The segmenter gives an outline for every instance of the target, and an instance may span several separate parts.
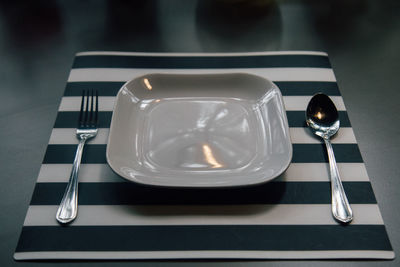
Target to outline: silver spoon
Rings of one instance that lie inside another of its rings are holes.
[[[330,139],[339,130],[340,124],[338,112],[334,104],[328,96],[324,94],[318,93],[312,97],[307,107],[306,114],[306,120],[307,124],[317,136],[321,137],[324,141],[327,149],[329,159],[331,179],[332,211],[334,218],[341,222],[346,223],[351,222],[353,218],[353,213],[342,185]]]

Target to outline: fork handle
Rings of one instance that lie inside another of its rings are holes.
[[[332,213],[335,219],[339,221],[344,223],[348,223],[352,221],[353,217],[353,213],[344,190],[340,177],[335,158],[332,146],[329,138],[324,138],[325,144],[327,149],[330,167],[331,181],[331,186],[332,208]]]
[[[72,221],[76,218],[78,209],[78,174],[80,166],[83,150],[87,138],[81,138],[78,145],[75,156],[71,173],[69,181],[62,199],[57,212],[56,217],[57,221],[62,224],[66,224]]]

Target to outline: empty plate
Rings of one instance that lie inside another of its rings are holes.
[[[180,187],[213,187],[250,185],[268,181],[280,175],[289,165],[292,155],[292,149],[286,115],[280,91],[276,85],[262,77],[241,73],[205,75],[151,74],[136,78],[124,84],[117,95],[111,124],[107,149],[107,161],[115,172],[126,179],[143,184]]]

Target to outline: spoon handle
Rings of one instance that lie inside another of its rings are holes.
[[[348,223],[352,221],[353,217],[353,213],[345,193],[340,177],[335,158],[333,149],[329,138],[322,138],[324,139],[328,154],[330,167],[331,181],[332,208],[332,213],[335,219],[344,223]]]

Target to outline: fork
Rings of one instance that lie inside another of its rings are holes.
[[[69,181],[64,194],[56,215],[57,221],[62,224],[66,224],[72,221],[76,218],[78,209],[78,175],[84,146],[87,140],[96,137],[98,130],[98,91],[91,90],[87,90],[87,94],[83,89],[77,130],[76,131],[76,135],[79,142],[75,156]]]

